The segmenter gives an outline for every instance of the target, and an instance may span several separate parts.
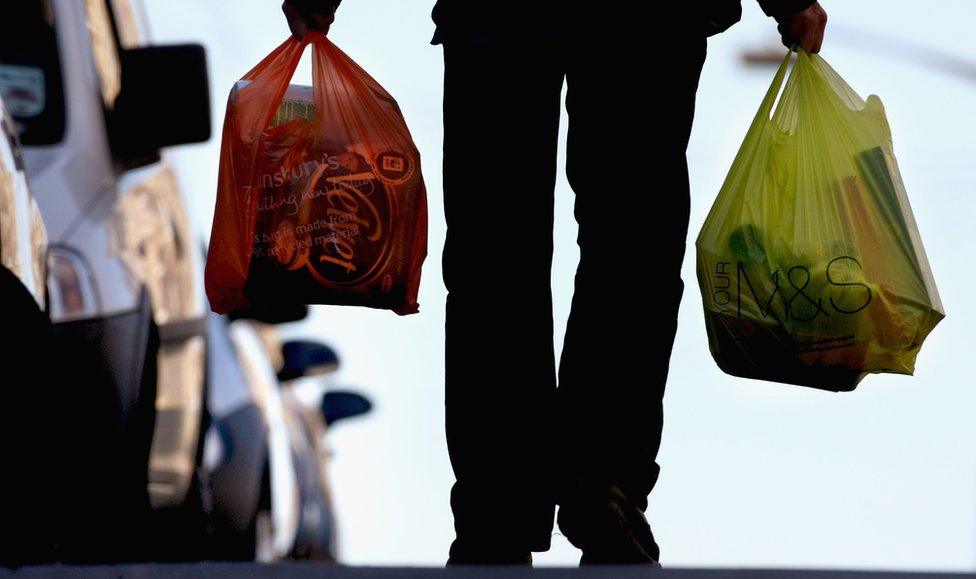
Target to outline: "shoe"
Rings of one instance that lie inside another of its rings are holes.
[[[462,565],[498,565],[531,566],[532,562],[531,552],[497,546],[483,545],[474,546],[462,543],[456,539],[451,546],[447,566]]]
[[[571,543],[582,551],[581,565],[657,564],[659,550],[643,511],[630,501],[617,486],[602,489],[572,493],[561,502],[557,518],[558,528]]]

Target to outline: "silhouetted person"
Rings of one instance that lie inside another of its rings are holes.
[[[556,503],[560,531],[583,552],[582,563],[653,563],[660,554],[643,512],[660,470],[655,461],[661,438],[663,397],[683,284],[680,275],[689,219],[689,185],[685,154],[707,38],[739,20],[739,0],[648,2],[613,0],[583,4],[560,1],[439,0],[432,14],[438,28],[433,42],[444,46],[444,200],[448,231],[443,257],[444,280],[447,287],[446,392],[447,441],[456,479],[451,498],[457,536],[451,547],[449,563],[531,563],[531,552],[549,549]],[[580,255],[573,301],[557,379],[550,280],[553,240],[553,203],[562,89],[565,82],[568,119],[567,174],[574,193]],[[765,13],[777,19],[786,44],[798,41],[809,52],[819,51],[827,15],[814,0],[759,0]],[[285,10],[298,37],[310,28],[328,30],[335,8],[320,0],[287,0]]]

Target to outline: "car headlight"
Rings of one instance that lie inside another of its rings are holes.
[[[62,322],[93,317],[98,310],[98,296],[91,270],[84,258],[76,252],[64,247],[50,247],[48,254],[48,288],[50,300],[50,315],[53,322]]]

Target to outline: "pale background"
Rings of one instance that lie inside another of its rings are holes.
[[[973,194],[976,75],[953,76],[905,57],[906,43],[915,43],[973,62],[972,25],[976,7],[971,1],[870,0],[825,2],[831,20],[823,55],[861,94],[878,93],[887,107],[899,162],[948,315],[927,342],[919,358],[917,376],[869,376],[854,393],[833,394],[724,376],[709,357],[694,269],[693,240],[773,73],[769,68],[745,68],[738,59],[742,48],[775,43],[774,26],[750,0],[744,0],[743,22],[710,42],[689,154],[694,202],[683,278],[687,283],[666,401],[666,426],[660,460],[663,471],[648,512],[668,566],[765,566],[976,570],[976,389],[972,375],[976,277]],[[440,170],[442,61],[440,48],[431,46],[430,0],[345,0],[330,37],[398,98],[423,157],[430,198],[430,251],[420,295],[422,314],[401,319],[388,312],[323,307],[291,333],[316,337],[334,343],[345,361],[341,377],[371,395],[377,406],[370,418],[336,428],[330,438],[336,454],[331,475],[341,527],[342,560],[358,564],[442,564],[453,533],[447,498],[452,478],[443,435],[443,290],[439,260],[444,234]],[[147,0],[149,17],[158,41],[199,41],[207,45],[212,77],[215,135],[219,135],[226,95],[233,82],[287,37],[278,0]],[[173,153],[201,236],[210,232],[219,144],[214,141]],[[568,308],[576,254],[571,192],[561,175],[557,191],[556,254],[553,282],[557,311],[557,347]],[[619,79],[621,102],[637,115],[669,114],[654,108],[653,94],[635,93],[631,79]],[[575,564],[579,554],[559,535],[551,552],[535,558],[542,564]],[[503,381],[517,371],[500,359],[485,368]],[[655,63],[669,55],[648,53],[646,73],[653,84]],[[297,80],[307,83],[310,75],[305,67]]]

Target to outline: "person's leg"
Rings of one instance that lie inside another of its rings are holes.
[[[628,46],[621,42],[575,51],[567,72],[569,127],[567,174],[576,195],[575,213],[579,226],[580,261],[559,374],[560,435],[566,442],[562,459],[566,478],[560,499],[559,526],[568,539],[584,551],[584,562],[615,563],[656,561],[660,553],[642,513],[659,471],[655,461],[661,439],[663,398],[683,285],[680,275],[689,218],[689,186],[685,153],[692,121],[697,84],[705,53],[705,39],[699,35],[674,35],[665,52],[649,46]],[[646,94],[631,80],[639,75],[654,94]]]
[[[449,45],[445,46],[444,149],[444,198],[448,231],[443,257],[444,279],[448,291],[446,333],[446,421],[448,448],[456,479],[451,498],[457,536],[451,548],[450,563],[513,563],[530,561],[530,551],[548,550],[555,509],[545,463],[555,387],[550,278],[552,247],[553,196],[562,75],[545,49],[522,45]]]

